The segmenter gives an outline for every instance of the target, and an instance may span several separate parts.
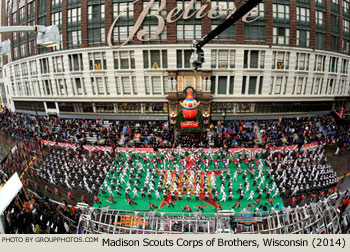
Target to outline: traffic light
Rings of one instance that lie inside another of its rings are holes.
[[[198,48],[194,50],[190,58],[190,64],[192,65],[192,69],[195,71],[200,67],[201,67],[205,60],[204,57],[204,51],[200,48]]]

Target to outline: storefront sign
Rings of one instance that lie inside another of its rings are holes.
[[[181,122],[181,128],[197,128],[199,127],[199,123],[198,122],[188,121],[186,122]]]
[[[241,217],[233,217],[232,221],[239,224],[243,224],[247,226],[249,226],[255,223],[262,223],[262,217],[256,217],[249,214],[247,214]]]
[[[123,46],[133,39],[136,34],[137,39],[141,41],[149,41],[155,39],[164,31],[165,23],[174,23],[180,19],[186,20],[195,17],[195,19],[201,19],[207,16],[211,19],[216,19],[223,16],[223,13],[229,13],[226,18],[227,19],[235,13],[236,9],[235,5],[231,8],[226,10],[223,5],[217,5],[207,10],[210,3],[206,4],[203,4],[199,10],[193,10],[195,4],[198,0],[193,0],[186,6],[183,11],[180,7],[176,7],[168,12],[165,18],[161,16],[160,12],[166,9],[166,0],[160,0],[159,7],[158,9],[154,10],[149,14],[150,10],[152,6],[155,2],[155,0],[150,0],[141,13],[134,24],[133,28],[131,32],[128,36],[126,40],[119,46],[113,46],[112,41],[113,30],[120,17],[132,6],[141,0],[136,0],[128,5],[127,7],[120,12],[113,22],[109,30],[107,37],[107,42],[110,47],[114,49],[117,49]],[[155,17],[158,21],[157,30],[148,38],[144,38],[147,32],[143,29],[139,30],[142,25],[146,17]],[[251,11],[242,17],[242,22],[250,23],[255,21],[260,18],[258,14],[257,8],[253,8]]]

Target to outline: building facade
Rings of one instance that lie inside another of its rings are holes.
[[[189,61],[192,51],[192,40],[198,40],[235,12],[242,0],[194,0],[190,1],[95,0],[80,1],[74,0],[2,0],[2,25],[57,25],[61,33],[61,45],[51,50],[36,45],[35,33],[18,32],[2,36],[11,40],[11,55],[3,57],[3,83],[1,90],[6,99],[1,101],[12,110],[20,112],[57,114],[68,117],[91,117],[103,115],[107,118],[167,119],[175,116],[188,88],[192,88],[195,96],[201,103],[201,109],[206,116],[219,119],[223,116],[298,113],[329,111],[348,100],[350,92],[349,62],[350,58],[350,13],[349,0],[318,0],[314,1],[296,0],[265,0],[251,12],[204,47],[205,63],[196,72],[192,71]]]

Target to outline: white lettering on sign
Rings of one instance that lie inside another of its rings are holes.
[[[177,21],[181,18],[185,20],[195,17],[197,19],[201,19],[206,16],[211,19],[216,19],[223,16],[223,13],[219,14],[224,10],[224,5],[219,5],[213,6],[210,10],[205,12],[208,6],[208,5],[203,4],[199,10],[193,10],[195,4],[198,0],[191,0],[184,10],[178,7],[176,7],[168,12],[165,19],[159,14],[166,8],[166,0],[160,0],[159,8],[151,13],[149,15],[149,11],[153,4],[154,4],[155,0],[150,0],[141,13],[138,17],[135,23],[131,32],[128,36],[126,40],[119,46],[113,46],[112,42],[112,38],[113,30],[121,15],[129,10],[128,9],[141,0],[137,0],[132,2],[125,8],[120,12],[113,22],[108,32],[107,39],[107,43],[112,49],[117,49],[123,46],[133,39],[136,35],[137,39],[141,41],[149,41],[157,38],[164,30],[165,24],[165,20],[168,23],[173,23]],[[158,21],[157,29],[154,33],[150,38],[144,38],[146,31],[143,29],[139,30],[143,22],[147,17],[156,17]],[[258,9],[255,6],[252,10],[242,17],[242,22],[250,23],[255,21],[260,18]],[[228,18],[234,14],[236,10],[236,6],[234,4],[233,7],[227,10],[229,13],[226,18]],[[190,10],[192,12],[190,15]]]

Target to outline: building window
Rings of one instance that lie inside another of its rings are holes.
[[[78,8],[68,9],[68,26],[72,26],[79,25],[81,21],[81,9],[80,7]]]
[[[70,54],[68,55],[70,71],[82,71],[84,70],[83,65],[82,54],[80,53],[78,54]]]
[[[331,78],[327,80],[327,84],[325,92],[325,94],[331,95],[329,94],[334,94],[335,91],[336,79]]]
[[[132,76],[132,82],[133,90],[134,94],[138,94],[137,82],[136,81],[136,76]]]
[[[167,103],[145,103],[144,105],[145,109],[144,112],[147,113],[166,113],[168,112]]]
[[[262,94],[263,76],[243,76],[242,85],[241,95],[251,95]]]
[[[332,32],[338,33],[339,31],[339,16],[335,15],[331,15],[331,22]]]
[[[272,65],[272,69],[280,69],[278,70],[285,69],[289,69],[289,64],[290,52],[278,51],[273,51]]]
[[[137,77],[133,76],[131,78],[128,76],[124,76],[120,77],[116,76],[116,82],[117,94],[121,94],[125,95],[126,94],[128,95],[133,94],[137,94],[137,87],[136,78]]]
[[[163,78],[163,86],[164,94],[168,94],[170,90],[170,85],[168,84],[170,84],[168,80],[168,78],[169,77],[165,76]]]
[[[109,94],[108,89],[107,85],[106,87],[107,79],[108,78],[98,77],[91,77],[91,82],[93,89],[93,93],[96,94],[95,90],[96,90],[98,95],[100,95]]]
[[[234,76],[230,76],[230,81],[229,86],[230,84],[229,89],[229,94],[232,95],[234,94]],[[261,91],[262,90],[258,91],[261,92]]]
[[[245,40],[256,41],[261,41],[265,40],[265,24],[264,7],[264,3],[261,3],[256,7],[257,11],[255,12],[251,12],[247,19],[248,21],[250,20],[254,20],[256,21],[245,23],[244,22],[244,26]]]
[[[96,113],[112,113],[116,112],[114,110],[114,104],[112,103],[96,103],[95,105],[96,109]]]
[[[348,59],[342,59],[342,62],[341,73],[346,74],[348,73],[349,61]]]
[[[339,38],[339,36],[333,36],[332,34],[331,39],[331,50],[335,52],[339,51],[338,50]]]
[[[320,55],[316,54],[315,56],[315,60],[314,71],[322,72],[325,71],[325,67],[326,57],[325,55]]]
[[[296,65],[295,70],[309,70],[309,64],[310,54],[302,53],[297,53],[296,56]]]
[[[29,62],[30,70],[31,75],[36,75],[38,74],[36,60],[33,60]]]
[[[312,87],[310,93],[311,94],[321,94],[321,92],[319,93],[320,90],[323,82],[323,78],[313,78],[313,82]]]
[[[88,21],[91,22],[96,22],[96,21],[101,19],[103,22],[105,15],[105,5],[103,4],[100,5],[98,4],[94,5],[92,5],[88,6]]]
[[[244,68],[264,68],[265,55],[265,51],[251,50],[245,50],[244,53]]]
[[[76,94],[79,95],[87,95],[87,93],[85,87],[84,78],[75,78],[71,79],[72,82],[76,91]]]
[[[53,68],[55,73],[64,72],[64,67],[63,56],[54,56],[56,57],[52,57],[53,63]]]
[[[196,19],[194,15],[192,15],[197,9],[198,11],[201,7],[201,2],[197,1],[193,4],[193,8],[189,10],[189,16],[193,16],[192,17],[186,20],[182,19],[180,19],[176,22],[177,26],[177,40],[187,40],[200,39],[202,36],[202,20]],[[183,10],[189,5],[190,1],[186,0],[180,0],[176,1],[178,9]]]
[[[82,39],[81,38],[81,30],[78,30],[74,31],[68,32],[68,44],[71,46],[77,45],[81,44]]]
[[[127,6],[134,0],[126,0],[126,1],[113,3],[113,19],[115,19],[124,9],[128,8],[127,11],[123,12],[120,17],[113,30],[113,38],[114,42],[122,42],[127,40],[128,34],[130,34],[133,28],[134,20],[134,6],[132,3],[129,7]]]
[[[289,5],[285,4],[273,4],[273,19],[277,21],[288,22],[289,22]]]
[[[119,78],[119,76],[115,76],[115,81],[117,94],[122,94],[122,89],[121,84]]]
[[[274,44],[285,45],[289,45],[289,37],[290,29],[286,27],[273,27],[273,42]]]
[[[152,69],[167,68],[168,65],[167,50],[144,50],[143,52],[144,68],[148,69]]]
[[[13,12],[15,13],[12,13],[12,19],[13,25],[17,25],[17,12]]]
[[[121,76],[121,81],[123,89],[123,94],[132,94],[130,79],[129,77],[123,76],[122,78]]]
[[[350,7],[349,3],[350,1],[348,0],[343,0],[343,14],[345,15],[349,15],[349,7]]]
[[[177,68],[191,68],[190,59],[191,55],[193,51],[191,50],[177,50]]]
[[[307,25],[309,25],[310,19],[310,10],[308,8],[298,7],[296,8],[297,14],[297,18],[298,24]]]
[[[303,91],[305,95],[305,93],[307,84],[307,79],[309,78],[305,77],[295,77],[294,80],[293,93],[292,91],[293,96],[294,94],[298,94],[298,95],[302,94]]]
[[[348,39],[343,38],[342,47],[343,52],[348,53],[350,50],[349,44],[350,46],[350,40]]]
[[[130,51],[117,51],[113,52],[114,62],[114,69],[135,69],[135,58],[134,51],[132,50]]]
[[[21,57],[26,57],[26,44],[22,44],[21,43],[20,48]]]
[[[28,76],[28,70],[27,63],[21,63],[22,75],[23,76]]]
[[[330,56],[329,59],[329,67],[328,71],[330,72],[337,73],[338,62],[339,58]]]
[[[184,90],[188,87],[192,87],[194,90],[198,90],[198,91],[202,90],[202,76],[198,75],[197,76],[189,75],[184,76],[182,75],[178,75],[177,78],[177,84],[178,91],[182,92]]]
[[[224,22],[226,18],[232,11],[235,8],[234,1],[224,0],[212,0],[211,3],[211,8],[216,11],[213,14],[213,16],[218,18],[216,18],[211,20],[211,30],[213,30],[220,24]],[[231,40],[235,39],[235,25],[233,24],[215,38],[215,40]],[[197,7],[196,5],[196,9],[199,10],[200,9],[200,5],[199,3]],[[201,1],[196,1],[199,2]]]
[[[40,64],[41,74],[46,74],[50,72],[49,67],[49,59],[47,58],[43,58],[39,60]]]
[[[92,70],[105,70],[107,69],[106,54],[105,52],[99,52],[95,53],[89,53],[89,69]]]
[[[288,77],[286,76],[272,76],[271,79],[270,91],[269,94],[286,94],[288,79]]]
[[[343,79],[338,81],[341,83],[339,84],[338,93],[339,95],[343,95],[345,94],[346,80]]]
[[[234,94],[234,76],[212,76],[211,81],[211,92],[214,96],[216,94],[219,95],[223,95],[230,94],[230,95]]]
[[[214,68],[218,68],[222,69],[233,68],[235,67],[235,50],[211,50],[211,67]]]
[[[61,12],[52,13],[51,16],[51,21],[52,25],[57,25],[55,26],[61,27],[62,23],[62,12],[60,11]]]
[[[316,0],[316,6],[323,7],[325,7],[325,1],[327,0]]]
[[[162,84],[161,81],[161,77],[159,76],[151,76],[152,84],[152,90],[154,95],[157,95],[162,94],[162,90],[161,88]]]
[[[141,113],[141,103],[118,103],[117,106],[117,112],[120,113]]]
[[[316,32],[316,48],[322,50],[326,49],[325,48],[325,39],[326,33],[322,32]]]
[[[20,66],[18,65],[14,65],[14,69],[15,77],[20,77]]]
[[[145,81],[145,90],[146,94],[151,94],[150,80],[149,76],[146,76],[144,77]]]
[[[25,9],[24,7],[23,7],[19,9],[19,23],[20,25],[24,25],[25,20],[24,19],[25,15],[24,17]]]
[[[30,1],[32,2],[28,2],[27,7],[28,5],[28,22],[32,21],[34,19],[35,15],[35,1]]]
[[[325,13],[321,11],[316,10],[315,14],[316,18],[316,27],[319,28],[325,28]]]
[[[350,34],[348,33],[350,33],[349,28],[350,30],[349,21],[344,19],[343,20],[343,32]]]
[[[298,29],[297,32],[297,46],[304,47],[309,47],[310,33],[310,31],[306,30]]]
[[[219,96],[221,94],[227,94],[227,80],[228,80],[227,76],[218,76],[218,92]]]
[[[82,39],[81,38],[81,9],[80,7],[78,8],[68,9],[68,29],[67,27],[68,35],[68,44],[69,46],[73,46],[81,44]]]
[[[51,8],[60,8],[62,4],[62,0],[52,0],[52,3]]]
[[[189,40],[200,39],[202,35],[202,26],[200,25],[196,25],[192,24],[194,25],[177,25],[177,39],[180,40]]]
[[[96,28],[88,28],[88,43],[91,44],[100,43],[104,43],[106,40],[105,32],[105,28],[103,27],[100,27]]]
[[[143,29],[146,33],[145,32],[144,39],[146,40],[150,39],[154,35],[158,28],[158,21],[156,18],[152,17],[146,17],[143,23]],[[161,1],[155,1],[151,6],[149,10],[150,15],[154,14],[159,15],[165,19],[166,17],[166,8],[164,8],[159,14],[158,12],[159,6],[160,8]],[[164,28],[162,32],[157,38],[151,40],[167,40],[167,35],[166,26],[164,26]],[[143,1],[143,5],[144,10],[149,3],[149,2]]]
[[[66,84],[66,80],[64,79],[56,79],[55,82],[56,82],[56,86],[58,86],[59,93],[61,96],[66,95],[68,95],[67,85]]]
[[[105,5],[103,4],[96,4],[88,6],[88,42],[89,44],[100,43],[104,43],[105,41],[105,26],[104,22],[105,14]]]
[[[44,91],[44,95],[48,96],[49,95],[53,95],[52,86],[51,80],[43,80],[42,83],[43,83]]]
[[[13,49],[14,53],[14,58],[15,60],[19,58],[18,49],[18,47],[14,47]]]

